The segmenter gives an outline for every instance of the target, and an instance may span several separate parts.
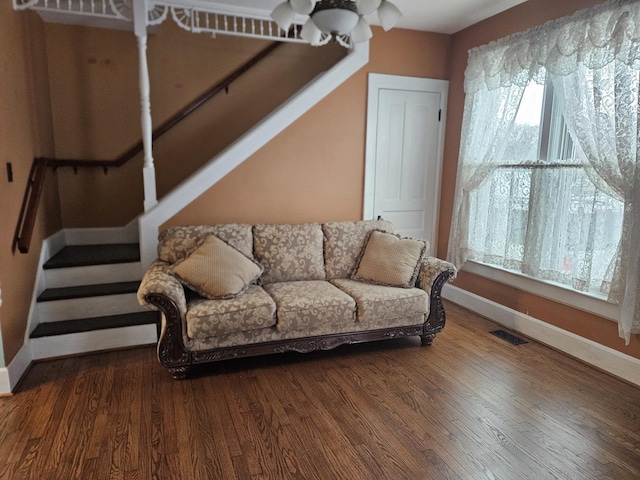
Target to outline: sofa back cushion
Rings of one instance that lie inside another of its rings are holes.
[[[414,288],[422,259],[428,247],[425,241],[409,238],[403,238],[398,235],[373,230],[369,235],[362,253],[351,278],[357,280],[380,285],[405,288]]]
[[[287,225],[261,224],[253,227],[255,259],[265,268],[260,280],[263,285],[276,282],[310,280],[325,280],[325,274],[323,254],[323,234],[321,226],[315,222],[311,224]]]
[[[241,224],[219,224],[221,225],[180,226],[170,227],[159,234],[158,257],[168,263],[173,264],[185,259],[202,244],[208,236],[214,235],[222,240],[248,257],[253,259],[253,241],[251,225]]]
[[[224,299],[233,298],[243,293],[250,284],[257,280],[262,271],[262,267],[257,263],[214,235],[209,235],[205,241],[184,260],[174,265],[171,271],[183,284],[203,297],[210,299]]]
[[[395,228],[391,222],[380,220],[368,220],[355,222],[330,222],[322,225],[325,238],[325,264],[327,280],[338,278],[349,278],[355,267],[369,233],[373,230],[379,230],[395,234]]]

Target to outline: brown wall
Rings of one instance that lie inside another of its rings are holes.
[[[464,101],[463,80],[469,49],[563,16],[568,15],[580,9],[589,7],[601,2],[597,0],[530,0],[503,13],[472,26],[454,35],[452,40],[450,85],[444,159],[438,245],[438,256],[445,259],[451,222]],[[532,316],[640,359],[640,342],[637,337],[633,338],[629,347],[625,347],[623,340],[618,337],[617,323],[584,312],[472,274],[461,272],[455,285],[459,287],[519,311],[528,313]]]
[[[370,46],[370,63],[363,68],[282,133],[168,222],[162,228],[172,225],[229,222],[301,222],[356,219],[362,218],[363,198],[366,121],[367,76],[369,72],[444,79],[448,79],[450,36],[446,35],[395,29],[385,33],[376,27]]]
[[[51,113],[46,71],[43,25],[38,16],[30,12],[17,13],[12,10],[10,2],[1,2],[0,7],[0,138],[1,165],[0,188],[0,275],[2,281],[2,305],[0,309],[0,322],[4,352],[4,361],[8,364],[23,345],[29,309],[41,245],[44,238],[61,228],[57,187],[49,171],[29,254],[11,253],[13,236],[33,157],[39,155],[52,155],[54,148],[51,127]],[[6,162],[12,162],[14,181],[9,184],[6,173]]]
[[[138,71],[138,56],[135,36],[131,32],[46,24],[47,56],[57,59],[49,67],[57,158],[113,159],[140,139]],[[229,94],[220,95],[154,144],[158,195],[161,197],[282,103],[319,73],[328,68],[344,55],[344,49],[333,45],[320,50],[304,45],[284,44],[231,86]],[[270,42],[221,35],[217,38],[185,32],[169,20],[162,25],[158,33],[148,38],[148,58],[151,81],[151,103],[154,125],[158,125],[267,46]],[[106,177],[102,170],[80,169],[76,175],[72,169],[60,169],[58,173],[63,223],[66,228],[122,226],[142,212],[142,154],[122,168],[109,170]]]

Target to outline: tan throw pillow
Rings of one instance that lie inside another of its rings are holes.
[[[240,294],[254,281],[261,275],[263,267],[215,236],[208,236],[204,242],[185,259],[172,267],[172,273],[186,286],[205,298],[214,299],[225,299],[232,298]]]
[[[355,269],[351,277],[353,279],[381,285],[406,288],[410,288],[414,286],[419,271],[420,263],[427,248],[426,242],[408,238],[402,238],[394,234],[373,230],[369,235]]]

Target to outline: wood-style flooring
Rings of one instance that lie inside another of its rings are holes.
[[[153,347],[43,362],[33,366],[13,397],[0,398],[0,479],[73,479],[341,479],[640,479],[640,390],[534,342],[516,347],[488,333],[497,326],[456,306],[447,303],[448,325],[430,347],[421,347],[418,337],[336,348],[336,351],[263,357],[210,366],[184,381],[176,381],[158,364]]]

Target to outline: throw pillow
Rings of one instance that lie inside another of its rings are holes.
[[[205,298],[214,299],[226,299],[235,297],[241,293],[262,274],[262,266],[252,260],[214,235],[205,238],[207,239],[185,259],[172,267],[172,273],[179,279],[181,283]]]
[[[376,230],[372,230],[366,241],[351,279],[377,284],[396,287],[409,288],[414,286],[419,271],[420,263],[427,249],[427,245],[424,241],[401,237],[397,235]]]

